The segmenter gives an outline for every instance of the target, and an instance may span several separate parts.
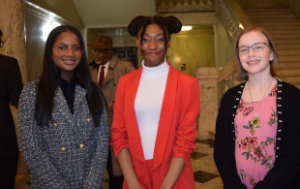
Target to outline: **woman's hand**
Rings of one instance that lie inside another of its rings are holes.
[[[120,152],[117,157],[119,164],[124,176],[129,188],[130,189],[143,189],[140,184],[135,172],[133,166],[129,150],[127,148],[123,148]]]
[[[179,177],[185,166],[185,163],[183,158],[179,157],[172,157],[172,159],[167,173],[165,177],[161,186],[160,185],[160,189],[172,189],[173,186]]]

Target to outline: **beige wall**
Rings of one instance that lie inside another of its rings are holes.
[[[214,35],[214,31],[212,26],[193,26],[193,29],[189,31],[182,31],[177,34],[173,34],[171,37],[171,46],[173,50],[173,55],[170,47],[167,54],[171,55],[168,59],[174,68],[195,78],[195,74],[198,68],[203,67],[215,67],[215,58]],[[181,64],[186,64],[186,71],[181,71]]]

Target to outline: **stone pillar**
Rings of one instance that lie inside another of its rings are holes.
[[[208,67],[204,68],[199,68],[196,74],[196,76],[199,82],[200,92],[200,115],[198,120],[198,124],[197,139],[202,140],[206,140],[210,139],[214,140],[215,132],[215,125],[218,112],[218,89],[217,84],[219,76],[219,73],[215,67]]]
[[[0,48],[0,53],[9,56],[16,58],[18,60],[19,66],[21,72],[23,83],[27,82],[26,54],[24,26],[24,7],[23,0],[1,0],[0,5],[0,28],[3,32],[3,41],[5,42],[4,46]],[[28,173],[28,169],[20,154],[19,159],[18,172],[23,174]],[[16,126],[16,118],[17,110],[13,106],[12,112]],[[16,131],[17,133],[17,128]]]

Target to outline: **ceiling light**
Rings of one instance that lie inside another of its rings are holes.
[[[187,31],[192,29],[192,26],[182,26],[182,31]]]

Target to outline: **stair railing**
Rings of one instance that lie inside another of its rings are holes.
[[[235,42],[235,40],[238,34],[245,28],[249,27],[253,25],[237,1],[238,0],[215,0],[216,10],[216,15],[221,22],[225,29],[233,45]],[[224,93],[226,92],[229,87],[229,83],[232,79],[232,75],[237,71],[237,61],[235,57],[232,57],[220,70],[220,72],[218,82],[222,82],[223,81],[225,85],[224,89]]]

